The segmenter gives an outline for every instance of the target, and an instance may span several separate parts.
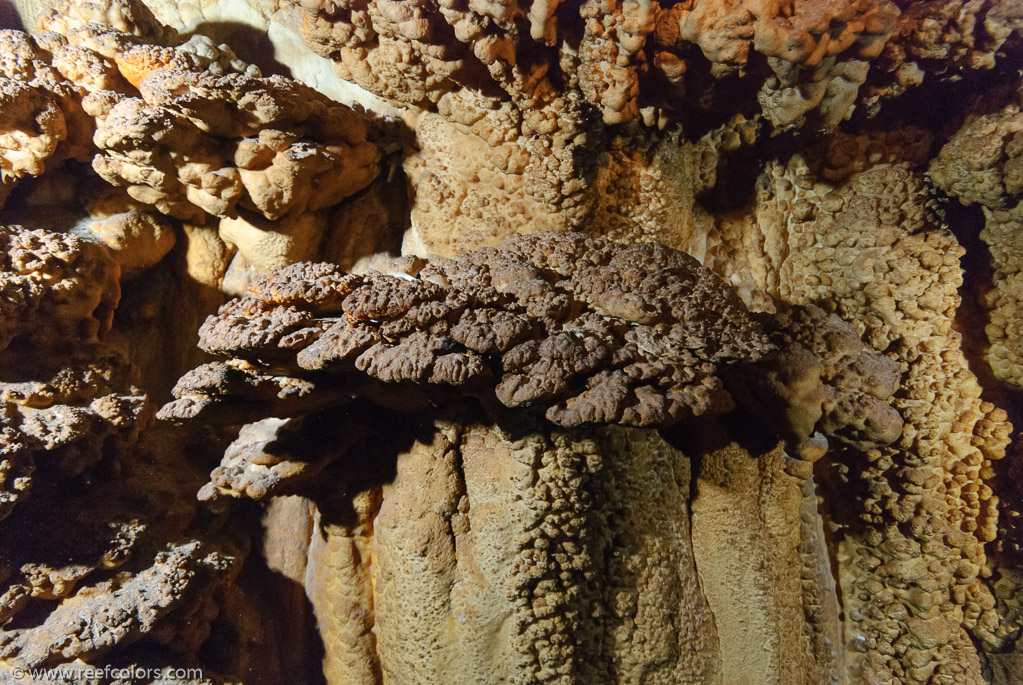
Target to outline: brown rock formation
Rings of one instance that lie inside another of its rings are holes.
[[[705,218],[693,200],[712,185],[716,159],[751,138],[758,125],[774,133],[796,129],[832,131],[862,103],[870,114],[916,86],[995,66],[997,55],[1020,46],[1023,11],[1014,3],[915,3],[904,8],[896,2],[619,2],[447,3],[414,5],[386,0],[359,3],[301,2],[297,19],[284,15],[314,52],[332,61],[339,75],[404,110],[417,139],[404,164],[416,191],[406,251],[447,254],[497,243],[506,233],[581,229],[598,235],[651,239],[682,249],[699,250],[689,239]],[[671,130],[681,122],[688,144],[671,143],[645,127]],[[702,138],[687,131],[695,122],[695,130],[713,129]],[[616,184],[623,175],[637,177],[637,182]]]
[[[116,2],[117,11],[106,12],[103,4],[56,3],[38,17],[40,32],[32,36],[8,30],[1,33],[4,118],[12,128],[2,139],[4,198],[19,178],[39,176],[46,167],[70,158],[90,163],[97,174],[141,204],[154,206],[159,212],[197,224],[219,217],[221,238],[234,245],[258,273],[314,256],[324,236],[328,210],[370,184],[376,175],[380,155],[364,119],[349,108],[333,102],[311,88],[280,76],[262,78],[258,68],[237,59],[231,50],[200,35],[183,42],[172,29],[161,26],[142,3]],[[131,231],[105,226],[100,233]],[[263,219],[284,221],[270,227]]]
[[[45,668],[79,660],[93,664],[114,654],[130,659],[132,644],[169,646],[185,663],[195,659],[245,554],[245,539],[218,533],[219,521],[200,522],[199,508],[181,495],[189,492],[189,470],[173,463],[176,449],[155,453],[142,435],[151,426],[152,410],[135,370],[110,330],[121,293],[119,265],[108,249],[66,233],[13,226],[0,229],[4,244],[2,282],[5,332],[0,349],[0,423],[3,437],[0,488],[0,657],[4,678],[24,679],[26,669]]]
[[[850,326],[814,308],[770,321],[770,327],[793,334],[776,348],[723,283],[685,254],[648,244],[625,246],[570,233],[511,237],[500,250],[489,248],[416,267],[416,276],[350,275],[328,264],[295,264],[252,282],[249,297],[227,303],[199,332],[202,347],[232,360],[201,366],[182,378],[161,418],[231,425],[267,415],[242,427],[198,497],[262,499],[300,492],[318,502],[302,578],[326,641],[326,671],[336,683],[380,673],[400,682],[477,682],[495,677],[602,682],[650,672],[659,680],[707,681],[748,670],[736,660],[735,636],[719,634],[708,598],[699,588],[691,534],[685,524],[691,477],[689,459],[656,436],[582,428],[591,423],[666,427],[733,407],[717,371],[735,366],[732,383],[773,410],[809,460],[828,450],[823,431],[862,449],[893,441],[902,423],[887,403],[894,389],[894,363],[867,349]],[[806,629],[783,611],[780,596],[753,602],[773,617],[765,627],[780,656],[810,647],[815,656],[803,662],[804,674],[837,668],[834,650],[820,635],[837,636],[837,612],[818,558],[804,581],[820,586],[790,597],[822,623]],[[475,396],[494,415],[480,422],[467,407],[421,426],[430,433],[394,455],[369,446],[388,426],[361,409],[355,396],[407,412]],[[800,580],[784,576],[805,546],[820,548],[815,514],[805,524],[749,542],[785,585]],[[767,459],[794,474],[764,504],[787,507],[798,523],[812,491],[812,467],[778,448]],[[372,616],[373,638],[358,639],[359,624],[340,618],[335,602],[360,615]],[[395,468],[393,483],[365,482],[368,452],[380,471]],[[749,460],[750,456],[735,445],[721,452],[723,458]],[[739,561],[706,548],[711,566]],[[658,543],[631,540],[641,529],[658,538]],[[775,394],[770,402],[756,380],[760,375]],[[327,512],[337,508],[346,523],[331,523]],[[541,412],[556,428],[535,424]],[[669,488],[658,480],[678,471]],[[516,418],[500,405],[535,418]]]
[[[1021,387],[1019,118],[1023,9],[1018,2],[717,2],[335,2],[60,0],[1,37],[0,43],[0,439],[0,680],[24,665],[137,665],[155,669],[143,682],[166,682],[172,667],[198,667],[185,682],[1014,683],[1023,680],[1022,466],[1010,423],[1023,421]],[[152,423],[150,397],[169,420]]]

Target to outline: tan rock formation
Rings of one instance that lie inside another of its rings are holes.
[[[278,75],[263,79],[258,68],[239,60],[229,48],[200,35],[184,42],[173,29],[161,25],[144,5],[135,2],[101,3],[60,2],[40,14],[35,36],[9,30],[2,33],[4,60],[0,72],[4,118],[9,127],[0,141],[3,157],[1,185],[4,198],[19,178],[40,176],[48,161],[52,166],[68,158],[90,162],[98,175],[141,203],[194,224],[204,224],[209,216],[223,218],[222,232],[231,236],[258,273],[314,255],[325,233],[325,211],[368,185],[376,175],[379,152],[362,117],[307,87]],[[134,227],[107,225],[99,229],[105,240],[122,241],[112,234],[138,233],[137,221]],[[280,235],[261,227],[255,213],[270,220],[287,219]],[[170,248],[167,239],[147,249],[154,254]],[[131,259],[152,260],[153,256],[133,255]]]
[[[793,302],[810,302],[826,296],[840,314],[853,321],[875,349],[884,350],[899,363],[903,378],[895,403],[906,423],[901,438],[890,447],[869,450],[855,462],[838,466],[839,490],[852,487],[861,499],[853,508],[835,501],[835,519],[846,521],[846,537],[839,541],[839,578],[844,597],[847,648],[855,677],[923,682],[938,673],[966,683],[980,680],[980,660],[973,655],[965,630],[994,646],[1006,630],[994,613],[994,599],[984,579],[988,568],[982,544],[995,538],[998,501],[985,481],[995,476],[990,463],[1004,456],[1009,430],[1004,411],[981,399],[981,388],[970,373],[952,322],[961,281],[954,238],[939,227],[927,206],[920,176],[901,165],[881,164],[851,176],[836,186],[820,184],[802,159],[795,158],[785,167],[775,167],[759,201],[757,230],[773,266],[761,287]]]
[[[609,682],[646,673],[658,682],[712,682],[778,670],[780,662],[744,664],[736,634],[717,631],[713,605],[701,590],[686,510],[693,476],[690,459],[655,435],[580,428],[594,422],[663,427],[732,408],[714,369],[738,368],[733,383],[748,395],[755,386],[747,375],[770,377],[780,417],[813,416],[791,423],[789,431],[818,450],[799,449],[815,460],[828,448],[822,431],[863,448],[895,440],[902,422],[888,406],[894,365],[862,344],[852,328],[816,310],[777,319],[777,329],[796,328],[804,337],[774,347],[725,285],[684,254],[648,244],[625,246],[570,233],[512,237],[502,245],[419,266],[414,277],[354,276],[327,264],[296,264],[254,281],[248,298],[227,303],[200,331],[200,345],[231,360],[199,367],[182,378],[161,418],[229,425],[267,415],[242,427],[198,497],[256,499],[300,493],[324,503],[308,541],[303,579],[327,643],[324,669],[339,683],[380,672],[395,682],[478,682],[489,678]],[[812,466],[778,448],[742,484],[782,478],[760,505],[737,520],[775,520],[781,530],[756,532],[743,551],[775,573],[748,608],[764,618],[772,659],[812,651],[796,677],[837,669],[837,600],[822,566],[820,519],[805,508],[812,497]],[[356,394],[405,412],[451,401],[446,385],[491,407],[519,408],[527,419],[500,410],[490,422],[444,415],[420,428],[433,434],[394,454],[370,445],[387,428],[356,402]],[[734,581],[742,562],[727,550],[725,557],[704,538],[715,603],[732,606],[718,580]],[[339,505],[324,486],[339,478],[353,487]],[[720,457],[754,461],[734,443]],[[367,458],[386,481],[365,483]],[[812,379],[790,369],[797,361],[818,370]],[[343,620],[341,607],[372,622]],[[795,595],[765,595],[780,584]],[[805,609],[792,613],[782,607],[793,599]],[[826,384],[846,377],[839,395]],[[346,523],[329,522],[336,505]],[[722,521],[712,513],[705,535]],[[732,622],[743,621],[732,609],[722,608]],[[329,383],[324,371],[347,380]],[[555,429],[536,423],[542,413]]]
[[[182,497],[194,472],[173,462],[181,448],[152,453],[145,435],[151,429],[152,409],[122,343],[110,329],[121,295],[117,251],[64,232],[8,226],[0,229],[3,241],[2,276],[5,327],[0,349],[0,560],[0,675],[4,680],[25,679],[26,670],[74,662],[95,663],[113,652],[131,659],[132,644],[171,646],[188,661],[206,640],[220,604],[240,566],[246,547],[244,539],[218,534],[219,522],[201,523],[197,505]],[[147,215],[139,213],[131,219],[142,223]],[[132,262],[136,276],[144,265]]]
[[[981,113],[970,113],[961,127],[943,148],[931,166],[931,174],[936,184],[968,205],[976,203],[983,207],[986,225],[980,236],[990,247],[994,270],[992,289],[986,296],[991,318],[986,330],[990,343],[988,360],[997,378],[1023,388],[1023,316],[1021,284],[1023,265],[1023,233],[1020,229],[1021,205],[1023,198],[1023,116],[1019,114],[1020,98],[1016,92],[1003,98],[1009,103],[994,109],[989,101],[977,101],[973,106]]]
[[[696,451],[698,470],[694,472],[691,533],[697,569],[720,636],[722,682],[766,682],[789,683],[841,681],[845,678],[840,606],[824,541],[825,533],[817,509],[815,483],[806,462],[789,457],[780,445],[762,454],[744,448],[719,433]],[[722,537],[731,541],[729,545],[720,545]]]
[[[327,682],[1012,683],[1023,681],[1023,464],[1009,421],[1021,422],[1019,91],[1023,62],[1023,7],[1017,2],[762,2],[336,2],[61,0],[42,13],[39,33],[0,33],[0,226],[0,261],[0,680],[17,666],[116,664],[202,668],[201,682]],[[154,427],[145,395],[166,407]],[[246,537],[258,544],[239,575]],[[52,532],[58,510],[76,526]]]

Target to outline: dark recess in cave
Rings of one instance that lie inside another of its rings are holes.
[[[962,300],[954,321],[954,328],[963,336],[962,348],[970,369],[975,374],[982,389],[982,398],[1004,408],[1013,427],[1009,449],[1005,458],[991,463],[996,475],[995,488],[1001,496],[999,523],[1003,538],[993,550],[993,556],[1002,556],[1001,563],[1016,568],[1023,568],[1023,532],[1006,503],[1019,502],[1023,480],[1020,473],[1020,455],[1018,447],[1023,428],[1023,391],[997,379],[985,357],[987,342],[985,328],[990,319],[985,302],[986,294],[992,289],[993,269],[990,249],[979,236],[985,221],[982,208],[978,205],[966,206],[952,198],[948,198],[945,210],[946,220],[950,229],[967,252],[960,261],[964,270],[963,283],[959,291]]]

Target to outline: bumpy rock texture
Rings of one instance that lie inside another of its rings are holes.
[[[202,365],[181,378],[160,418],[227,426],[264,415],[240,428],[199,499],[311,497],[305,571],[292,577],[305,585],[326,641],[325,671],[332,682],[371,680],[381,674],[402,682],[490,682],[493,678],[600,682],[655,671],[657,680],[702,682],[721,677],[720,649],[739,650],[717,633],[713,611],[733,600],[700,590],[686,518],[692,477],[687,457],[655,435],[585,427],[596,423],[659,428],[730,411],[734,401],[719,376],[730,376],[734,392],[760,401],[778,415],[774,424],[806,460],[816,460],[828,449],[826,435],[864,450],[896,440],[903,422],[889,405],[898,367],[863,344],[852,327],[814,307],[756,321],[727,286],[688,255],[653,244],[623,245],[567,232],[509,238],[499,249],[486,248],[451,259],[406,263],[415,274],[354,276],[326,263],[298,263],[253,281],[248,297],[228,303],[200,329],[200,346],[230,360]],[[805,578],[782,577],[804,544],[821,551],[813,517],[806,524],[755,542],[785,586],[806,582],[808,592],[770,600],[795,602],[828,623],[808,631],[795,614],[778,619],[765,635],[793,654],[811,649],[808,671],[838,668],[827,641],[837,639],[837,611],[818,557]],[[798,516],[812,496],[807,461],[785,456],[780,446],[764,459],[792,470],[781,487]],[[359,404],[358,398],[402,412],[388,419],[401,426],[410,412],[442,414],[393,446],[398,457],[372,444],[389,431],[387,411]],[[637,526],[666,537],[658,543],[628,542]],[[661,509],[632,512],[627,502],[650,495]],[[278,506],[267,535],[284,536],[275,526],[294,525]],[[350,621],[350,613],[373,610],[373,625]],[[636,594],[635,582],[664,584]],[[485,413],[466,407],[465,398],[477,399]],[[371,567],[352,567],[368,552]],[[688,653],[694,642],[707,648],[697,656]],[[726,456],[751,461],[740,448]],[[445,636],[453,618],[457,641]],[[337,506],[345,523],[330,523]],[[670,486],[657,482],[675,472]],[[762,546],[774,537],[777,551]]]
[[[510,2],[62,0],[0,34],[0,551],[0,680],[18,665],[199,667],[203,682],[902,683],[1015,683],[1023,681],[1023,472],[1017,427],[1023,421],[1020,176],[1023,8],[1018,2],[744,2]]]
[[[34,177],[70,158],[90,165],[99,177],[124,191],[135,202],[194,225],[219,222],[220,239],[237,248],[240,256],[257,273],[316,255],[338,203],[368,186],[376,175],[380,152],[363,117],[306,86],[278,75],[263,78],[258,67],[239,60],[230,49],[198,34],[187,41],[159,23],[142,3],[120,2],[109,12],[104,3],[59,2],[39,15],[35,35],[7,30],[0,32],[4,55],[0,75],[6,129],[0,143],[3,157],[2,200],[20,178]],[[131,227],[106,227],[103,233],[132,231]]]
[[[170,646],[186,663],[195,657],[244,558],[245,540],[218,533],[219,521],[201,523],[197,506],[182,498],[194,473],[174,463],[173,453],[154,454],[141,434],[152,424],[152,410],[135,369],[110,329],[121,295],[119,266],[109,249],[66,233],[7,226],[0,228],[4,243],[2,276],[5,334],[0,342],[0,474],[0,622],[0,654],[6,679],[18,669],[45,668],[80,660],[90,664],[108,658],[133,660],[132,645],[143,645],[133,658],[143,657],[152,646]]]
[[[758,229],[771,244],[781,273],[794,275],[760,286],[796,303],[818,300],[825,292],[839,314],[858,325],[864,338],[898,362],[901,376],[895,403],[907,425],[889,448],[869,449],[856,459],[835,461],[828,475],[835,489],[833,517],[845,525],[837,542],[852,674],[856,677],[924,681],[937,673],[957,681],[976,682],[983,670],[966,630],[1000,650],[1002,637],[1019,629],[1000,620],[990,586],[983,582],[989,568],[982,543],[995,539],[998,500],[985,482],[993,478],[992,461],[1004,457],[1009,428],[1004,411],[981,399],[981,388],[969,370],[951,321],[959,301],[956,289],[962,282],[957,260],[962,251],[928,208],[921,177],[906,163],[876,166],[852,175],[821,195],[804,160],[798,158],[773,168],[759,198]]]
[[[714,158],[749,139],[751,126],[779,133],[797,129],[831,131],[858,110],[874,113],[893,97],[967,73],[995,67],[997,55],[1019,47],[1023,13],[1016,3],[899,3],[882,0],[863,2],[628,2],[432,3],[413,5],[389,0],[362,2],[300,2],[297,18],[281,16],[317,54],[332,61],[339,75],[400,108],[418,135],[404,166],[414,185],[413,226],[406,249],[449,254],[480,245],[494,245],[508,232],[563,229],[646,237],[682,248],[703,218],[692,206],[701,191],[713,185]],[[679,124],[686,133],[686,144],[663,144],[664,137],[650,132]],[[636,178],[632,183],[616,183],[623,175]]]
[[[177,399],[160,410],[160,419],[235,423],[245,410],[236,404],[265,407],[274,417],[244,426],[204,495],[223,493],[261,499],[304,483],[321,469],[302,436],[329,427],[306,413],[350,402],[358,395],[410,410],[441,402],[448,388],[506,408],[540,408],[548,421],[565,429],[593,423],[658,428],[731,410],[735,403],[718,376],[727,368],[738,391],[780,409],[777,424],[799,439],[828,435],[861,448],[894,442],[903,425],[897,413],[886,404],[895,390],[897,367],[862,344],[853,328],[815,308],[769,321],[769,327],[796,332],[773,346],[734,293],[689,255],[651,244],[621,245],[566,232],[512,237],[499,249],[485,248],[456,258],[416,265],[417,276],[353,275],[325,263],[298,263],[253,281],[248,297],[227,303],[199,329],[199,347],[230,360],[206,364],[185,375],[172,391]],[[430,397],[419,389],[432,386],[441,391]],[[762,374],[771,391],[755,385]],[[337,439],[349,429],[334,427]]]
[[[931,175],[937,185],[967,205],[979,204],[983,209],[986,225],[980,236],[990,249],[994,269],[992,288],[986,297],[991,319],[985,330],[990,341],[988,360],[996,377],[1023,388],[1023,242],[1020,222],[1023,187],[1023,116],[1019,113],[1020,97],[1018,89],[1013,89],[999,97],[975,101],[960,127],[931,164]]]
[[[250,542],[222,514],[203,508],[193,497],[201,484],[182,450],[187,442],[154,428],[149,392],[162,392],[197,357],[191,350],[199,320],[224,300],[218,290],[235,249],[260,271],[315,252],[340,201],[371,183],[379,155],[366,122],[351,110],[281,76],[267,78],[207,38],[182,39],[139,3],[57,3],[39,17],[39,33],[0,30],[0,74],[3,108],[0,250],[0,661],[5,681],[23,669],[96,664],[142,669],[153,682],[164,668],[192,667],[194,682],[222,682],[218,668],[242,675],[259,635],[251,604],[234,585]],[[282,220],[253,244],[244,234],[229,245],[217,231],[217,219],[258,223],[257,214]],[[211,129],[212,111],[196,112],[189,104],[220,110],[220,122]],[[305,226],[299,249],[286,225]],[[212,662],[199,655],[203,647],[220,653]],[[252,633],[240,642],[219,636]],[[264,683],[280,675],[268,669]]]
[[[384,383],[434,384],[486,390],[507,407],[545,406],[547,419],[566,428],[586,423],[617,423],[633,426],[663,426],[708,413],[721,413],[733,404],[716,375],[716,366],[759,358],[766,346],[738,298],[692,257],[654,245],[620,246],[573,233],[511,238],[500,250],[489,248],[421,267],[416,276],[349,275],[328,264],[297,264],[256,280],[250,287],[251,297],[230,302],[200,328],[200,346],[208,352],[236,357],[236,364],[261,362],[297,372],[359,372]],[[164,412],[168,418],[195,416],[206,404],[215,410],[220,394],[229,395],[231,384],[218,381],[239,368],[207,366],[178,385],[174,393],[183,399]],[[293,386],[280,385],[279,398],[293,389],[296,400],[303,396],[296,378]]]

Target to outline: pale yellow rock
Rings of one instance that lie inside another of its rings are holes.
[[[325,226],[325,217],[320,213],[307,212],[294,216],[288,216],[276,221],[271,221],[249,214],[242,216],[221,218],[219,225],[219,234],[223,240],[234,245],[258,274],[264,274],[273,269],[297,262],[309,260],[314,257],[321,243]]]
[[[188,275],[201,284],[219,288],[232,258],[236,251],[235,247],[224,242],[215,228],[184,223],[183,228],[187,241],[186,258]]]
[[[159,262],[173,247],[176,241],[176,236],[173,228],[165,218],[157,214],[136,210],[132,210],[97,220],[88,228],[89,232],[111,249],[113,257],[121,267],[123,278],[130,279]]]
[[[786,463],[794,461],[779,447],[756,458],[735,443],[703,455],[694,480],[696,495],[692,503],[692,531],[697,569],[722,639],[721,669],[724,683],[784,683],[827,682],[841,678],[843,657],[837,598],[816,506],[816,494],[812,479],[803,482],[785,472]]]
[[[931,164],[929,170],[936,184],[968,206],[978,202],[983,208],[985,226],[979,237],[989,246],[994,270],[991,291],[985,295],[990,315],[985,331],[988,339],[987,360],[995,377],[1019,388],[1023,386],[1023,229],[1023,117],[1020,113],[1021,93],[1017,90],[1001,96],[1005,104],[996,110],[986,97],[972,104],[979,113],[968,115],[960,128],[944,146]]]

